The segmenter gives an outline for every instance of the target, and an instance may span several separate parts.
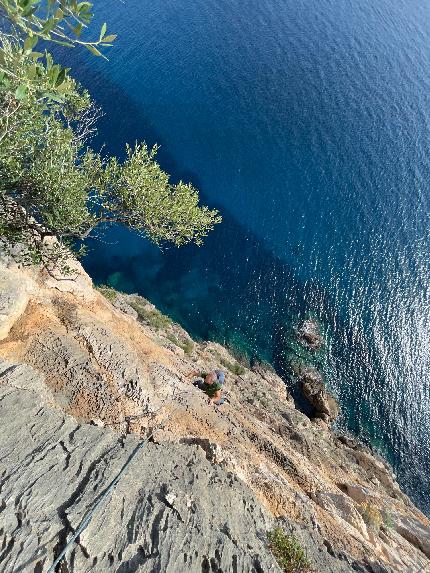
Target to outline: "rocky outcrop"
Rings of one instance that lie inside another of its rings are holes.
[[[396,522],[396,531],[409,542],[419,549],[430,559],[430,527],[413,517],[399,516]]]
[[[3,268],[0,273],[0,340],[6,338],[12,326],[24,311],[28,302],[31,289],[31,281],[26,280],[25,276],[20,276],[15,273]]]
[[[311,419],[296,409],[283,381],[270,369],[258,364],[252,369],[234,368],[235,360],[224,347],[213,343],[193,343],[180,326],[163,319],[144,300],[114,296],[113,304],[91,288],[90,280],[81,270],[76,281],[65,279],[59,287],[53,278],[33,270],[21,270],[11,265],[0,270],[11,284],[25,284],[25,295],[18,289],[9,289],[4,337],[0,344],[0,403],[2,419],[0,442],[0,506],[3,518],[0,533],[0,571],[45,571],[93,502],[115,476],[141,439],[156,429],[151,441],[145,445],[70,553],[63,571],[78,573],[85,571],[189,571],[226,573],[233,571],[278,571],[266,543],[266,532],[277,523],[296,536],[306,550],[315,569],[322,573],[375,572],[417,573],[429,566],[427,536],[429,522],[402,493],[388,465],[353,440],[336,436],[321,419]],[[187,376],[191,371],[221,367],[226,370],[225,394],[229,400],[220,408],[209,404]],[[319,380],[309,386],[309,396],[321,400]],[[320,403],[319,411],[332,419],[334,406]]]
[[[339,412],[339,408],[336,400],[326,389],[323,378],[319,371],[312,366],[300,365],[296,369],[296,374],[301,384],[304,395],[315,410],[315,417],[320,418],[327,423],[329,423],[337,418]]]

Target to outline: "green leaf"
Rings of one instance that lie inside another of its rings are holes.
[[[53,30],[56,25],[56,22],[54,18],[49,18],[44,24],[41,31],[42,34],[48,34]]]
[[[45,51],[46,63],[46,69],[48,70],[52,68],[53,64],[53,59],[50,53],[49,53]]]
[[[74,48],[76,46],[73,43],[69,42],[62,41],[54,39],[51,40],[58,45]]]
[[[102,56],[102,54],[98,49],[91,45],[85,45],[85,46],[93,55],[98,56]]]
[[[114,41],[117,37],[116,33],[105,37],[103,39],[104,42],[110,42]]]
[[[72,28],[72,29],[74,33],[77,37],[80,37],[83,27],[83,25],[80,21],[76,26]]]
[[[22,12],[22,16],[25,17],[30,17],[36,12],[37,8],[30,5]]]
[[[33,65],[28,66],[27,71],[27,77],[31,80],[33,80],[35,78],[37,70],[37,68],[36,64],[31,64]]]
[[[106,22],[102,25],[100,33],[100,38],[99,38],[101,41],[104,36],[107,30],[107,24]]]
[[[32,51],[33,47],[34,48],[38,41],[38,37],[36,36],[28,36],[24,42],[24,50],[27,51]]]
[[[49,99],[58,103],[63,103],[64,101],[64,96],[63,96],[60,94],[52,92],[45,92],[43,95],[44,97]]]
[[[51,81],[52,85],[56,85],[57,79],[60,73],[61,69],[59,65],[54,65],[50,70],[48,75]]]
[[[26,96],[27,90],[27,86],[24,84],[20,84],[17,88],[15,92],[15,99],[19,100],[23,100]]]
[[[59,73],[57,79],[55,83],[55,87],[57,87],[61,85],[64,81],[66,77],[66,69],[63,68]]]
[[[77,8],[78,12],[88,12],[90,9],[91,11],[92,4],[89,2],[81,2],[77,4]]]

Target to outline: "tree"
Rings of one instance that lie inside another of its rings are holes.
[[[106,35],[107,29],[106,22],[102,26],[98,38],[91,40],[82,38],[87,31],[93,17],[92,6],[91,2],[72,0],[0,0],[0,17],[9,22],[11,29],[16,36],[20,35],[26,37],[24,44],[24,50],[33,49],[37,43],[38,39],[54,42],[61,45],[69,47],[81,46],[87,49],[94,55],[104,57],[101,48],[110,47],[117,36],[114,34]]]
[[[126,159],[122,162],[114,157],[104,158],[88,146],[99,112],[87,92],[70,77],[69,70],[54,63],[51,54],[34,51],[35,41],[21,40],[16,31],[9,37],[0,33],[0,240],[4,248],[20,244],[20,250],[12,248],[15,258],[24,263],[41,263],[46,267],[65,266],[71,250],[77,255],[82,253],[79,244],[101,225],[105,228],[112,224],[122,224],[147,237],[158,245],[169,243],[179,246],[192,242],[198,244],[221,219],[217,211],[199,205],[199,192],[189,183],[172,184],[155,159],[157,147],[150,149],[143,143],[126,147]],[[47,31],[43,19],[34,12],[25,15],[31,6],[41,8],[39,0],[0,0],[0,7],[8,7],[10,21],[22,31],[48,35],[57,41],[63,28],[57,23]],[[82,12],[82,3],[61,0],[41,3],[46,6],[59,4],[64,16],[67,9]],[[105,38],[105,25],[99,38]]]

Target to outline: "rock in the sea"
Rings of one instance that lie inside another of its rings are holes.
[[[297,332],[298,336],[298,341],[304,346],[312,350],[317,350],[323,347],[324,343],[323,337],[320,331],[320,327],[317,321],[312,319],[306,319],[299,328]]]
[[[314,367],[301,365],[296,371],[299,378],[302,384],[302,390],[304,395],[315,409],[315,416],[321,418],[325,421],[329,420],[335,420],[339,412],[339,407],[334,397],[326,391],[324,381],[320,372]]]

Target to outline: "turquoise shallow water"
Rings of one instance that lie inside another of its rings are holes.
[[[402,488],[429,514],[430,449],[429,228],[430,196],[430,4],[417,0],[269,0],[138,1],[129,0],[126,5],[110,0],[97,7],[99,18],[120,36],[107,64],[74,51],[66,56],[105,111],[97,144],[106,143],[106,150],[122,154],[125,142],[140,139],[161,143],[159,162],[177,178],[192,180],[201,190],[205,201],[220,208],[225,220],[200,249],[193,247],[162,252],[122,229],[91,242],[85,265],[95,279],[129,291],[142,293],[180,322],[196,336],[228,342],[245,352],[272,360],[281,370],[291,323],[313,310],[326,324],[329,343],[325,368],[329,384],[344,408],[340,424],[375,444],[393,465]]]

